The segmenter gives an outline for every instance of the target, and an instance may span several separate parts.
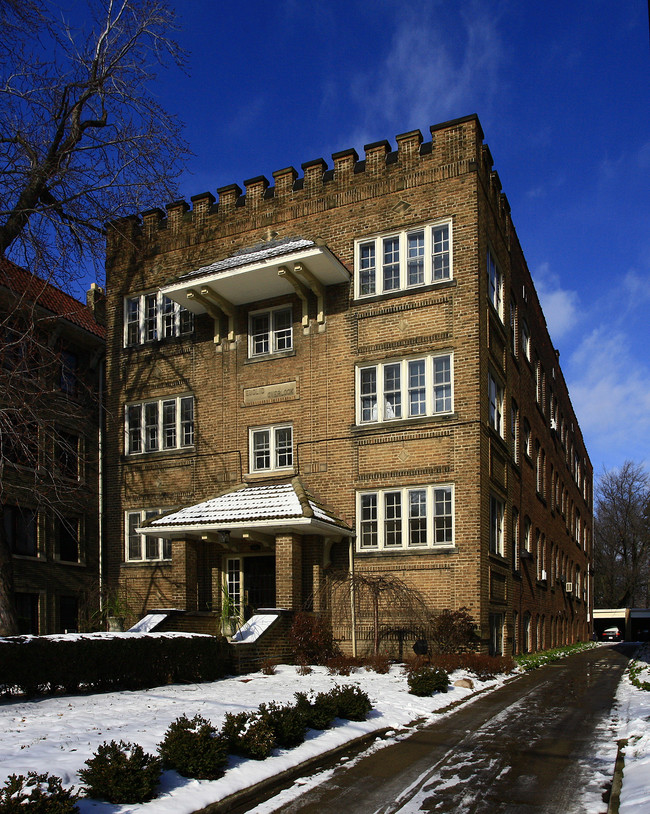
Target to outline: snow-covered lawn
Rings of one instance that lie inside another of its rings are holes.
[[[619,718],[618,738],[629,740],[625,750],[625,763],[619,810],[621,814],[642,814],[650,812],[650,689],[643,689],[634,685],[628,669],[619,685],[616,698]],[[645,644],[636,655],[635,675],[638,681],[650,683],[650,644]]]
[[[146,751],[154,753],[170,722],[184,714],[189,717],[200,714],[219,728],[226,713],[258,708],[260,703],[272,700],[282,703],[293,702],[295,691],[326,691],[336,684],[359,684],[369,694],[374,707],[367,721],[359,723],[337,720],[331,729],[321,732],[309,731],[305,744],[290,750],[278,750],[264,762],[231,757],[225,775],[217,781],[188,780],[169,770],[163,774],[158,797],[145,805],[114,805],[81,798],[78,804],[82,813],[137,812],[144,814],[189,813],[363,735],[384,729],[399,730],[415,720],[437,717],[435,712],[481,689],[500,686],[506,678],[481,683],[459,670],[450,676],[450,681],[465,677],[472,678],[475,690],[456,687],[428,698],[419,698],[409,694],[405,674],[401,666],[392,666],[389,674],[383,675],[361,669],[349,676],[329,676],[325,667],[314,667],[312,673],[301,677],[293,666],[279,666],[275,675],[253,674],[200,685],[173,685],[135,692],[108,693],[84,696],[62,696],[0,703],[0,785],[12,773],[27,775],[30,770],[59,775],[66,786],[78,783],[78,772],[101,743],[113,740],[139,743]]]

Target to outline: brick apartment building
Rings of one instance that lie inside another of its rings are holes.
[[[15,602],[20,633],[47,634],[78,630],[83,617],[98,607],[100,578],[99,485],[98,435],[100,423],[100,383],[102,379],[105,348],[102,289],[92,286],[86,305],[6,259],[0,257],[0,516],[1,532],[13,570]]]
[[[432,127],[430,142],[417,131],[366,146],[362,160],[353,148],[333,154],[331,169],[322,158],[273,173],[274,186],[264,176],[219,189],[219,203],[208,193],[110,225],[107,249],[107,579],[119,589],[135,618],[156,607],[219,613],[224,588],[242,612],[259,606],[331,612],[339,637],[351,637],[328,592],[330,573],[347,569],[352,547],[356,573],[395,575],[422,594],[431,612],[467,606],[476,620],[483,649],[496,653],[536,649],[589,637],[591,621],[592,468],[542,312],[479,121],[474,115]],[[359,618],[360,650],[368,645],[369,626]]]

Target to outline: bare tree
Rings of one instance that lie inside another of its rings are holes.
[[[594,541],[595,605],[601,607],[623,607],[647,604],[650,578],[650,480],[643,466],[628,460],[617,470],[604,471],[597,484],[595,507]]]
[[[0,255],[10,252],[14,262],[61,284],[91,257],[100,269],[103,252],[102,226],[108,221],[171,200],[176,194],[175,184],[188,150],[181,138],[179,122],[159,105],[149,89],[161,65],[182,63],[182,53],[170,35],[174,28],[174,15],[162,0],[91,0],[86,21],[79,28],[49,16],[50,5],[33,0],[26,5],[0,0],[0,25],[13,33],[0,49]]]
[[[159,68],[183,65],[183,54],[173,39],[175,17],[164,0],[89,0],[86,14],[69,23],[47,0],[0,0],[0,265],[9,259],[28,270],[33,279],[22,291],[0,280],[0,632],[16,632],[13,603],[12,558],[4,532],[2,512],[6,490],[11,487],[12,501],[27,493],[31,504],[62,516],[77,492],[69,489],[69,479],[59,476],[67,439],[56,429],[62,419],[75,422],[74,406],[52,394],[62,365],[62,348],[55,325],[38,300],[49,282],[67,290],[94,265],[98,279],[103,268],[103,224],[178,197],[175,183],[189,154],[178,121],[160,106],[150,90]]]

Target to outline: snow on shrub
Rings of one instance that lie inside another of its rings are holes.
[[[276,744],[275,733],[267,720],[257,711],[235,713],[226,713],[222,730],[222,734],[228,744],[228,749],[235,754],[257,760],[262,760],[268,757]]]
[[[227,742],[211,724],[208,720],[199,715],[191,719],[183,715],[170,724],[159,747],[159,753],[165,769],[172,769],[185,777],[210,780],[220,778],[228,759]]]
[[[86,761],[87,768],[80,770],[79,775],[86,788],[87,797],[105,800],[111,803],[135,803],[146,802],[154,797],[163,764],[159,757],[145,753],[141,746],[122,741],[118,743],[112,741],[100,745],[92,758]]]
[[[354,721],[362,721],[366,720],[368,714],[372,709],[372,704],[366,692],[361,689],[358,685],[342,685],[331,690],[330,694],[336,706],[337,712],[337,717]]]
[[[68,789],[63,788],[61,778],[45,773],[41,774],[31,771],[28,776],[11,774],[0,791],[0,813],[5,814],[24,814],[31,811],[40,814],[74,814],[79,811],[75,803],[79,795]]]

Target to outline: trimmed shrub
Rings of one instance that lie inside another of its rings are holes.
[[[230,656],[226,640],[215,636],[176,634],[135,634],[111,637],[106,634],[86,634],[70,639],[50,637],[11,637],[0,639],[0,694],[13,695],[22,693],[28,696],[59,692],[111,691],[121,689],[141,689],[173,683],[183,683],[211,681],[224,676],[230,669]]]
[[[432,656],[431,661],[433,665],[450,673],[457,669],[464,669],[474,674],[478,680],[482,681],[491,679],[500,674],[511,672],[515,665],[513,658],[506,656],[492,656],[476,653],[464,653],[462,654],[445,654]]]
[[[364,721],[367,717],[368,713],[373,709],[372,704],[366,692],[356,685],[341,685],[343,686],[333,688],[330,692],[337,709],[337,717],[353,721]]]
[[[257,760],[262,760],[268,757],[277,744],[275,734],[268,721],[263,718],[257,710],[252,712],[226,713],[222,730],[222,734],[228,745],[228,749],[235,754]]]
[[[262,719],[268,723],[274,733],[277,745],[283,748],[293,748],[304,741],[307,725],[303,712],[294,705],[281,706],[273,702],[267,704],[261,704],[258,711]]]
[[[159,753],[165,769],[173,769],[183,776],[193,778],[210,780],[219,778],[222,774],[228,758],[227,742],[211,724],[203,716],[196,715],[192,720],[183,715],[171,723],[159,747]]]
[[[318,664],[323,664],[339,652],[335,644],[330,622],[323,617],[305,612],[299,612],[295,616],[289,635],[289,640],[294,657],[299,663]]]
[[[304,716],[306,723],[308,727],[317,730],[323,730],[329,728],[332,722],[337,716],[338,711],[336,702],[330,693],[321,692],[311,697],[304,693],[295,693],[297,707]]]
[[[463,607],[456,610],[445,609],[432,620],[429,630],[429,636],[434,653],[457,653],[471,648],[475,638],[474,634],[475,624],[467,608]]]
[[[136,803],[145,802],[154,798],[163,763],[159,757],[145,753],[141,746],[122,741],[118,743],[112,741],[99,746],[94,756],[86,761],[87,768],[80,770],[79,775],[84,784],[87,796],[97,799],[105,800],[111,803]]]
[[[36,814],[74,814],[79,811],[75,803],[79,795],[68,789],[63,788],[61,778],[45,773],[41,774],[31,771],[27,776],[11,774],[0,791],[0,811],[4,814],[25,814],[25,812],[36,812]]]
[[[430,696],[436,691],[447,692],[448,688],[448,675],[444,670],[431,666],[423,666],[418,669],[410,671],[407,678],[410,693],[417,696],[423,697]]]

